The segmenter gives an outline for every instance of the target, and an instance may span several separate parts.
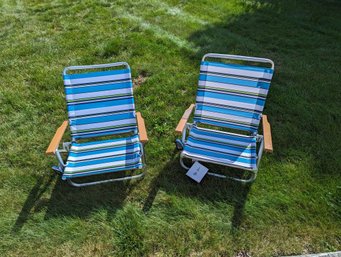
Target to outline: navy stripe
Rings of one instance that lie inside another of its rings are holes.
[[[72,103],[68,104],[67,109],[68,107],[68,111],[74,111],[90,109],[96,108],[100,108],[113,106],[128,105],[134,104],[134,100],[133,97],[129,97],[131,98],[111,100],[97,101],[95,101],[91,103]]]
[[[67,166],[70,167],[81,167],[93,165],[102,164],[110,162],[126,161],[135,159],[140,158],[140,155],[136,153],[132,153],[134,154],[128,154],[120,156],[113,156],[99,159],[93,160],[87,161],[89,160],[81,161],[70,161],[68,160]]]
[[[122,143],[134,141],[134,140],[138,139],[138,135],[134,135],[134,136],[126,138],[119,138],[107,140],[96,141],[92,142],[73,143],[72,146],[80,147],[82,146],[86,146],[97,145],[111,143],[122,142]]]
[[[256,159],[252,157],[251,158],[236,156],[230,154],[224,153],[220,153],[202,148],[192,147],[186,144],[184,150],[191,154],[203,155],[206,156],[216,158],[225,159],[229,160],[233,162],[239,162],[247,164],[256,164]]]
[[[82,157],[89,156],[90,159],[92,157],[89,155],[94,155],[106,153],[110,153],[115,156],[115,152],[118,151],[122,151],[126,150],[127,152],[130,150],[134,150],[134,148],[138,148],[140,144],[136,143],[134,144],[122,146],[111,146],[110,148],[100,149],[90,149],[86,151],[78,152],[70,151],[70,152],[69,156],[76,157]],[[140,150],[138,149],[134,151],[137,152]],[[101,157],[95,157],[98,158],[103,158]],[[125,155],[125,153],[122,154]]]
[[[102,174],[121,171],[130,170],[141,168],[143,167],[143,164],[140,162],[137,163],[132,165],[123,166],[119,166],[115,168],[104,169],[91,171],[85,171],[88,173],[84,174],[84,171],[80,171],[76,173],[69,173],[63,174],[62,179],[64,179],[74,177],[81,177],[85,176]]]
[[[198,103],[197,106],[196,110],[202,111],[206,111],[219,113],[223,114],[230,115],[238,116],[253,119],[260,119],[260,114],[248,111],[233,110],[233,109],[217,107],[209,106],[204,104]]]
[[[137,128],[137,126],[132,126],[130,127],[125,128],[109,129],[111,130],[106,129],[105,131],[101,132],[95,131],[97,132],[88,132],[78,133],[77,131],[71,132],[72,137],[73,137],[76,139],[81,139],[95,137],[103,136],[120,134],[134,132]]]
[[[199,129],[194,126],[193,126],[191,130],[192,132],[200,135],[205,137],[206,136],[216,137],[219,138],[223,139],[228,140],[240,141],[246,143],[252,142],[256,142],[255,138],[250,136],[246,136],[233,134],[224,133],[212,131],[207,131],[203,129]]]
[[[230,101],[241,102],[249,104],[253,104],[263,106],[265,102],[263,99],[249,97],[249,96],[234,95],[229,93],[230,94],[225,93],[225,94],[222,93],[210,92],[206,90],[198,89],[197,96],[202,97],[206,97],[224,100]]]
[[[257,131],[257,128],[249,126],[245,126],[229,122],[225,122],[217,121],[210,119],[205,118],[198,116],[200,117],[194,117],[194,121],[198,123],[201,123],[214,126],[226,128],[236,129],[237,130],[241,130],[253,132]]]
[[[112,115],[108,115],[95,117],[89,118],[85,118],[73,120],[71,120],[70,124],[71,126],[76,125],[82,125],[96,123],[121,120],[127,119],[131,119],[135,118],[134,112],[130,112],[128,113],[124,113]]]
[[[241,79],[235,78],[231,78],[218,76],[214,76],[210,75],[200,74],[199,76],[199,80],[204,81],[216,82],[218,83],[231,84],[235,85],[246,86],[256,88],[269,89],[270,85],[270,83],[262,82],[258,81]]]
[[[227,143],[212,142],[204,140],[201,140],[192,136],[189,136],[188,140],[186,143],[186,144],[189,142],[194,144],[198,144],[209,147],[213,147],[220,148],[222,153],[228,152],[229,150],[239,152],[239,154],[237,154],[229,153],[229,154],[238,156],[243,153],[252,155],[256,153],[255,150],[255,146],[248,148],[245,146],[241,146],[239,147],[234,145],[234,146],[226,144]],[[192,145],[192,147],[198,147],[193,145]],[[217,150],[218,152],[220,151],[218,150]],[[216,150],[211,150],[214,151]]]

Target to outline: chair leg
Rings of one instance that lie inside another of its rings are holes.
[[[210,172],[206,173],[209,175],[224,179],[227,179],[243,183],[244,184],[251,183],[255,180],[257,175],[257,170],[256,172],[252,172],[252,174],[250,178],[248,179],[240,179],[229,176],[224,175],[216,173]]]
[[[63,169],[59,166],[56,165],[52,166],[52,169],[58,173],[61,174],[63,173]]]
[[[180,163],[183,168],[187,170],[191,168],[187,166],[186,166],[183,161],[184,156],[183,155],[181,152],[180,157]]]
[[[141,174],[119,178],[111,179],[104,180],[91,182],[81,183],[77,183],[73,181],[71,180],[73,179],[67,179],[67,181],[71,186],[78,187],[83,187],[95,185],[107,183],[121,181],[129,180],[134,179],[141,179],[144,177],[144,173],[141,173]]]

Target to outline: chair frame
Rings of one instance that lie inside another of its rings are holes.
[[[263,135],[255,134],[257,142],[259,146],[257,158],[257,169],[251,169],[241,168],[240,166],[228,164],[228,165],[221,163],[213,162],[206,159],[201,158],[197,158],[193,159],[186,156],[181,151],[180,156],[180,164],[183,168],[187,170],[190,168],[184,162],[185,158],[193,160],[191,162],[199,161],[221,165],[240,169],[245,170],[251,172],[251,177],[247,179],[241,179],[213,172],[209,172],[206,174],[220,178],[226,179],[230,179],[236,181],[244,183],[249,183],[253,182],[256,178],[259,167],[259,165],[263,152],[264,151],[269,153],[273,152],[272,138],[271,133],[271,127],[267,117],[267,115],[262,114],[261,117],[263,129]],[[270,59],[255,57],[222,54],[212,53],[208,53],[203,56],[202,61],[205,61],[206,58],[217,58],[231,60],[238,60],[254,62],[263,63],[270,63],[273,70],[274,68],[274,62]],[[188,123],[188,120],[194,110],[195,104],[191,104],[187,110],[185,111],[176,128],[175,132],[182,135],[181,140],[182,144],[185,144],[187,131],[197,124],[193,123]],[[238,134],[227,132],[219,131],[219,133],[228,134]],[[216,131],[216,130],[204,128],[199,128],[208,131]]]
[[[62,142],[62,148],[59,148],[60,144],[64,134],[69,124],[68,120],[65,120],[62,124],[56,131],[46,151],[46,155],[55,155],[58,161],[58,166],[54,166],[51,168],[57,172],[62,174],[66,165],[63,160],[62,153],[68,153],[72,142],[76,142],[75,138],[71,136],[71,142]],[[79,183],[74,182],[70,177],[66,179],[69,184],[76,187],[82,187],[96,185],[106,183],[136,179],[140,179],[144,177],[144,173],[143,170],[140,174],[110,179],[95,181],[91,182]],[[146,165],[145,158],[144,145],[148,142],[148,138],[147,134],[144,120],[140,112],[136,112],[137,125],[138,129],[138,134],[140,141],[141,152],[144,169]],[[66,67],[63,72],[63,75],[67,75],[67,71],[88,69],[107,68],[122,66],[124,66],[130,70],[128,63],[124,62],[115,62],[117,63],[103,64],[90,65],[78,66],[74,66]],[[86,176],[88,177],[92,175]]]

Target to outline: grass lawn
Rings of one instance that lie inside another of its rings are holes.
[[[234,256],[243,251],[253,256],[274,256],[340,250],[341,246],[341,89],[340,85],[341,45],[341,2],[336,0],[321,1],[269,0],[220,0],[204,1],[155,0],[79,1],[0,1],[0,231],[0,256]],[[251,187],[206,177],[200,186],[189,180],[180,166],[178,153],[174,149],[174,129],[184,110],[194,102],[200,59],[207,52],[227,53],[267,57],[275,61],[276,69],[265,111],[272,125],[274,153],[263,157],[257,180]],[[146,177],[140,182],[121,183],[78,189],[63,182],[51,169],[56,159],[43,155],[56,129],[67,116],[61,72],[65,66],[111,62],[126,61],[131,65],[134,77],[143,81],[135,90],[136,107],[144,116],[150,140],[146,148],[148,168]]]

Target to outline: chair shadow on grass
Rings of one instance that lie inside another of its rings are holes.
[[[244,208],[251,186],[250,184],[245,185],[241,185],[241,183],[226,179],[221,179],[210,176],[205,176],[201,183],[199,184],[195,182],[186,176],[186,171],[180,166],[178,151],[175,149],[168,163],[164,167],[152,180],[149,187],[149,192],[143,205],[143,212],[147,214],[152,207],[159,190],[163,190],[170,194],[185,196],[191,198],[196,198],[203,202],[209,202],[213,203],[224,202],[234,207],[231,221],[232,229],[238,229],[243,220]],[[204,164],[208,167],[214,169],[218,169],[223,172],[226,171],[230,173],[231,169],[227,167],[219,167],[215,165]]]
[[[313,76],[308,84],[305,72],[298,70],[305,67],[302,62],[310,65],[312,72],[320,70],[324,67],[330,69],[338,65],[321,65],[326,63],[331,64],[336,63],[337,53],[333,60],[322,58],[316,61],[315,53],[321,55],[321,49],[332,52],[335,45],[333,33],[329,33],[328,23],[319,23],[319,17],[315,14],[312,18],[310,23],[305,23],[294,15],[287,17],[290,10],[303,10],[304,5],[295,7],[289,6],[294,4],[301,5],[296,1],[258,1],[268,3],[263,9],[250,7],[249,11],[226,21],[206,26],[189,36],[188,40],[200,50],[192,52],[185,49],[181,52],[186,59],[198,68],[198,62],[205,53],[212,52],[250,55],[267,57],[274,60],[276,72],[267,103],[266,111],[273,126],[273,139],[275,147],[274,161],[282,161],[302,155],[312,156],[315,161],[312,175],[318,177],[328,175],[335,176],[340,171],[339,166],[334,165],[337,161],[334,153],[337,149],[337,136],[331,134],[335,132],[340,116],[333,110],[325,110],[321,106],[328,106],[328,100],[333,91],[324,90],[320,93],[326,100],[309,93],[309,89],[318,88],[316,85],[327,80],[331,82],[336,81],[337,72],[330,72],[329,78]],[[48,179],[40,178],[32,189],[13,228],[14,232],[20,230],[30,216],[32,212],[46,208],[46,219],[62,216],[75,216],[84,218],[97,209],[102,208],[108,210],[108,218],[116,212],[122,205],[127,196],[134,186],[124,183],[111,184],[79,189],[68,186],[58,178],[55,183],[56,176],[52,176]],[[232,226],[238,228],[242,222],[245,203],[251,186],[243,187],[238,183],[214,178],[206,178],[199,186],[185,177],[184,172],[179,163],[177,154],[173,154],[162,170],[152,179],[147,197],[144,203],[143,210],[147,213],[152,206],[159,190],[161,189],[174,194],[178,194],[213,202],[225,201],[235,208],[232,217]],[[55,184],[49,200],[41,201],[41,197],[54,182]],[[333,1],[325,1],[322,9],[333,8]],[[320,120],[319,124],[315,124],[314,120]],[[328,86],[336,83],[324,83]],[[186,104],[191,102],[187,97]],[[313,4],[318,5],[317,0]],[[277,13],[269,15],[269,12]],[[319,140],[310,140],[314,138]]]
[[[333,35],[338,31],[330,27],[328,22],[320,23],[330,11],[341,7],[340,2],[334,1],[313,1],[312,13],[308,15],[309,21],[303,16],[291,17],[288,13],[299,10],[306,10],[308,4],[304,2],[278,0],[274,1],[266,0],[245,2],[247,12],[217,23],[207,25],[189,36],[188,41],[197,49],[196,51],[182,50],[183,55],[193,63],[199,72],[199,60],[208,52],[265,57],[272,59],[275,63],[275,71],[265,108],[263,113],[268,115],[271,127],[275,152],[269,157],[278,162],[290,162],[294,159],[298,162],[306,158],[310,164],[310,175],[318,180],[322,177],[339,175],[341,164],[338,160],[339,144],[335,138],[339,138],[339,126],[341,119],[339,108],[335,108],[335,83],[338,79],[337,65],[339,61],[336,56],[325,57],[321,49],[331,53],[340,49]],[[322,76],[324,70],[328,70],[328,76]],[[188,107],[190,102],[185,98]],[[323,84],[324,90],[319,90]],[[258,3],[252,6],[251,2]],[[312,79],[307,79],[310,75]]]
[[[249,4],[247,12],[214,24],[209,24],[189,36],[188,40],[193,46],[194,51],[185,48],[180,51],[199,72],[199,62],[204,54],[211,52],[266,57],[272,59],[275,63],[275,73],[264,113],[268,115],[273,128],[272,132],[275,151],[269,158],[274,162],[290,162],[290,158],[299,161],[304,158],[311,158],[312,164],[307,172],[318,181],[320,177],[337,175],[341,165],[334,166],[337,161],[334,153],[339,149],[333,138],[337,138],[336,117],[340,117],[335,107],[321,112],[321,106],[328,106],[329,102],[313,94],[307,94],[311,89],[318,88],[320,84],[328,84],[323,77],[319,78],[317,71],[329,68],[331,60],[322,58],[316,62],[316,56],[322,48],[332,51],[336,44],[327,22],[322,25],[319,21],[323,15],[316,12],[319,8],[328,10],[334,8],[335,1],[321,3],[314,1],[316,11],[311,16],[310,22],[305,22],[303,18],[287,16],[289,12],[300,10],[305,10],[307,6],[303,2],[279,0],[275,1],[261,0],[254,5]],[[240,183],[209,177],[204,179],[202,183],[198,185],[185,178],[185,171],[180,167],[178,155],[174,155],[160,172],[151,182],[149,194],[144,204],[143,211],[148,212],[151,208],[159,190],[164,190],[169,193],[195,197],[203,201],[220,201],[229,203],[235,208],[231,220],[233,228],[238,228],[243,220],[244,208],[251,186],[242,187]],[[317,79],[307,84],[307,72],[305,68],[309,64],[309,70]],[[194,95],[188,95],[183,98],[186,107],[194,101]],[[327,78],[332,86],[337,80],[336,71]],[[332,95],[326,90],[322,93],[327,100]],[[310,140],[315,137],[319,140]],[[321,121],[316,124],[315,120]],[[313,38],[319,40],[309,40]],[[329,135],[334,132],[334,136]]]
[[[56,174],[54,173],[46,180],[43,176],[37,179],[37,181],[35,185],[31,190],[26,200],[16,221],[13,227],[12,228],[12,232],[15,233],[20,231],[23,226],[29,218],[36,206],[40,204],[41,199],[43,195],[48,189],[55,180],[56,176]]]
[[[93,186],[78,188],[70,186],[66,181],[61,180],[60,176],[53,173],[50,177],[44,176],[38,178],[36,184],[31,190],[13,227],[11,232],[15,233],[19,232],[30,217],[32,215],[41,211],[45,211],[45,220],[53,218],[68,217],[72,217],[87,218],[93,212],[100,209],[104,209],[107,213],[107,220],[110,221],[113,217],[117,210],[121,208],[126,198],[138,182],[136,181],[132,182],[128,181],[111,183]],[[48,193],[49,199],[42,196],[49,191],[53,185],[52,193]],[[115,177],[115,174],[110,177]]]

